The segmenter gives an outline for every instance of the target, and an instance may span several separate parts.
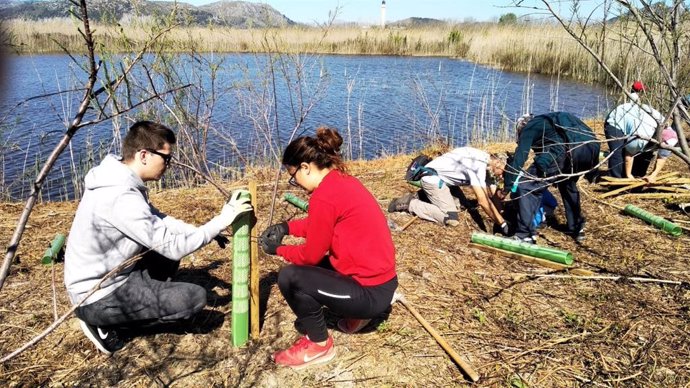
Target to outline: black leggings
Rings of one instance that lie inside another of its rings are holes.
[[[297,316],[295,327],[303,334],[307,334],[311,341],[318,342],[327,340],[328,334],[322,308],[327,307],[335,313],[348,318],[369,319],[378,317],[384,314],[390,306],[393,296],[398,284],[397,277],[377,286],[362,286],[352,278],[341,274],[333,270],[314,266],[308,266],[288,265],[281,270],[278,277],[278,285],[282,294],[293,311]]]

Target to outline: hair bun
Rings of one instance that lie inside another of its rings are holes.
[[[328,127],[322,126],[317,129],[316,134],[316,140],[319,147],[327,154],[334,155],[340,153],[340,148],[343,142],[343,139],[339,133],[334,129]]]

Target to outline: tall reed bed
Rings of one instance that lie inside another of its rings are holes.
[[[299,27],[276,29],[239,29],[219,27],[182,27],[173,29],[167,36],[165,50],[181,52],[262,52],[338,54],[355,55],[396,55],[447,56],[458,57],[508,70],[561,76],[588,82],[606,82],[606,78],[593,58],[559,26],[548,24],[529,24],[501,25],[490,23],[470,23],[438,25],[426,28],[398,28],[330,27],[326,33],[320,28]],[[640,32],[630,30],[622,24],[610,24],[603,40],[598,30],[591,29],[588,34],[594,38],[588,41],[622,80],[626,81],[639,78],[652,81],[660,78],[652,58],[624,42],[636,40],[644,43]],[[78,32],[69,19],[53,19],[40,22],[21,20],[9,21],[6,26],[12,35],[16,50],[20,53],[62,52],[61,45],[74,53],[83,50]],[[96,36],[113,51],[129,51],[128,43],[146,41],[153,29],[144,23],[130,23],[122,26],[95,25]],[[680,73],[690,73],[690,66],[687,62]],[[128,40],[120,39],[125,34]]]

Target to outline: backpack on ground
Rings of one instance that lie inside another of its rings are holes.
[[[405,173],[405,181],[418,181],[423,177],[429,175],[436,175],[436,171],[431,168],[425,167],[432,159],[428,156],[424,154],[420,154],[420,155],[414,158],[408,166]]]

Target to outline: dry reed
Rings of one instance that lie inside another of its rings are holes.
[[[506,70],[557,75],[589,82],[606,81],[595,60],[559,26],[548,24],[501,25],[486,23],[449,24],[423,28],[387,29],[356,27],[332,27],[325,31],[319,28],[301,27],[274,29],[241,29],[222,27],[181,27],[173,29],[166,37],[166,50],[182,52],[267,52],[336,54],[355,55],[378,55],[443,56],[459,57]],[[19,53],[42,53],[62,51],[61,46],[75,52],[83,50],[82,43],[73,22],[68,19],[51,19],[44,21],[11,20],[6,25]],[[608,27],[608,39],[603,57],[616,74],[625,81],[638,78],[649,80],[660,79],[653,58],[641,54],[640,50],[621,43],[621,35],[629,39],[633,33],[619,23]],[[119,26],[95,24],[96,37],[112,51],[128,51],[132,43],[145,41],[156,25],[130,24]],[[602,51],[602,42],[593,40],[588,42],[598,52]],[[680,71],[687,74],[689,65]],[[594,36],[597,31],[591,30],[590,35]]]

